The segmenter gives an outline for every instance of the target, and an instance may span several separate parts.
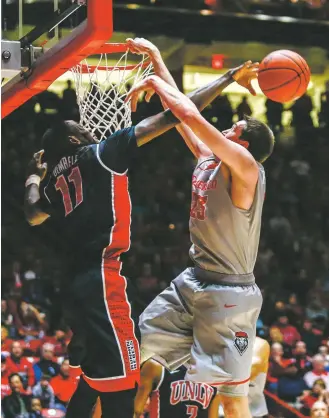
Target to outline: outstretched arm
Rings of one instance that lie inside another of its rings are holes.
[[[44,178],[46,174],[47,170],[47,164],[41,164],[41,159],[44,151],[40,151],[34,155],[29,165],[28,169],[29,175],[26,181],[25,187],[24,208],[25,216],[27,221],[33,226],[38,225],[42,223],[49,218],[49,214],[45,213],[40,206],[40,196],[39,187],[40,183]]]
[[[258,63],[253,64],[249,61],[238,67],[230,70],[218,79],[204,86],[189,94],[188,96],[197,107],[201,111],[218,96],[219,96],[226,87],[235,81],[248,90],[251,94],[255,95],[256,93],[251,84],[251,80],[255,77],[255,73],[258,69]],[[139,146],[143,145],[148,142],[177,125],[181,122],[174,116],[170,110],[166,111],[148,118],[137,124],[135,132],[137,137],[137,142]],[[153,64],[155,73],[173,87],[177,88],[175,82],[163,61],[159,50],[150,42],[142,38],[137,38],[134,40],[128,37],[127,42],[132,53],[141,54],[148,54]],[[183,128],[179,127],[179,130],[190,149],[196,155],[209,152],[207,148],[188,127]],[[136,97],[132,104],[132,110],[136,110],[138,97]],[[146,95],[146,101],[150,100],[152,93]]]
[[[245,148],[238,144],[225,138],[225,136],[214,127],[201,115],[196,106],[190,99],[180,92],[172,87],[156,76],[150,76],[133,89],[128,96],[131,100],[133,105],[137,101],[139,94],[143,91],[150,92],[155,91],[172,112],[175,117],[190,127],[196,136],[219,158],[231,169],[232,176],[236,177],[245,184],[256,184],[258,177],[258,167],[256,162],[250,153]]]
[[[180,123],[180,120],[174,115],[170,109],[145,119],[137,124],[135,130],[138,146],[142,146],[157,137],[171,129]],[[233,75],[234,70],[230,70],[218,79],[196,90],[189,95],[190,100],[196,105],[199,110],[202,110],[218,96],[229,85],[234,82]],[[137,106],[138,97],[135,97],[132,103],[132,110],[135,111]]]
[[[147,54],[150,58],[153,65],[154,73],[170,85],[178,90],[178,86],[164,62],[164,61],[158,48],[151,42],[143,38],[136,38],[134,39],[128,38],[127,43],[131,52],[137,54]],[[187,146],[197,159],[203,156],[208,156],[211,154],[211,150],[202,143],[188,126],[181,123],[175,126],[176,128],[184,140]],[[145,99],[149,101],[151,97],[151,94]]]

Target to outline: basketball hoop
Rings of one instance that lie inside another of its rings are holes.
[[[138,63],[128,64],[129,51],[126,44],[105,44],[95,53],[100,54],[96,65],[91,64],[91,57],[87,58],[71,69],[75,81],[77,100],[80,112],[80,124],[85,127],[88,131],[94,134],[101,140],[118,130],[131,126],[131,111],[129,102],[125,103],[125,99],[129,91],[134,85],[142,80],[152,72],[152,65],[148,60],[148,56],[143,55]],[[118,53],[122,54],[114,66],[110,54]]]

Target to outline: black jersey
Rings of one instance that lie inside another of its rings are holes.
[[[46,223],[52,234],[51,238],[56,249],[56,253],[71,271],[77,272],[90,267],[95,263],[100,263],[105,259],[117,260],[121,253],[127,251],[130,245],[131,202],[128,187],[128,179],[127,174],[132,157],[137,147],[134,127],[118,131],[100,143],[82,147],[77,150],[76,154],[63,156],[40,187],[45,211],[51,215]]]
[[[186,368],[182,367],[172,373],[163,368],[162,378],[157,388],[151,393],[150,408],[150,418],[207,418],[209,406],[216,393],[216,389],[206,383],[188,381],[184,379],[186,372]]]

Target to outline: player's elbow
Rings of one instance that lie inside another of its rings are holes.
[[[44,213],[39,210],[33,205],[28,205],[26,204],[24,208],[25,218],[27,222],[28,222],[30,226],[37,226],[43,223],[49,216],[48,214]]]
[[[34,226],[37,225],[37,219],[35,215],[29,206],[25,205],[24,211],[25,215],[25,218],[27,222],[28,222],[30,226]]]

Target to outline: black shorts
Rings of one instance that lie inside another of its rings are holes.
[[[134,398],[138,388],[117,392],[99,392],[90,387],[82,377],[80,380],[78,387],[70,401],[66,414],[66,418],[90,418],[98,397],[100,398],[102,413],[102,417],[107,418],[113,417],[118,418],[132,418],[134,410]]]
[[[90,387],[100,392],[115,392],[134,388],[139,381],[139,330],[134,317],[128,297],[128,287],[127,279],[120,274],[121,262],[116,260],[105,261],[99,266],[77,275],[66,291],[64,307],[67,320],[73,332],[73,336],[68,348],[70,365],[74,367],[81,367],[85,380]]]

